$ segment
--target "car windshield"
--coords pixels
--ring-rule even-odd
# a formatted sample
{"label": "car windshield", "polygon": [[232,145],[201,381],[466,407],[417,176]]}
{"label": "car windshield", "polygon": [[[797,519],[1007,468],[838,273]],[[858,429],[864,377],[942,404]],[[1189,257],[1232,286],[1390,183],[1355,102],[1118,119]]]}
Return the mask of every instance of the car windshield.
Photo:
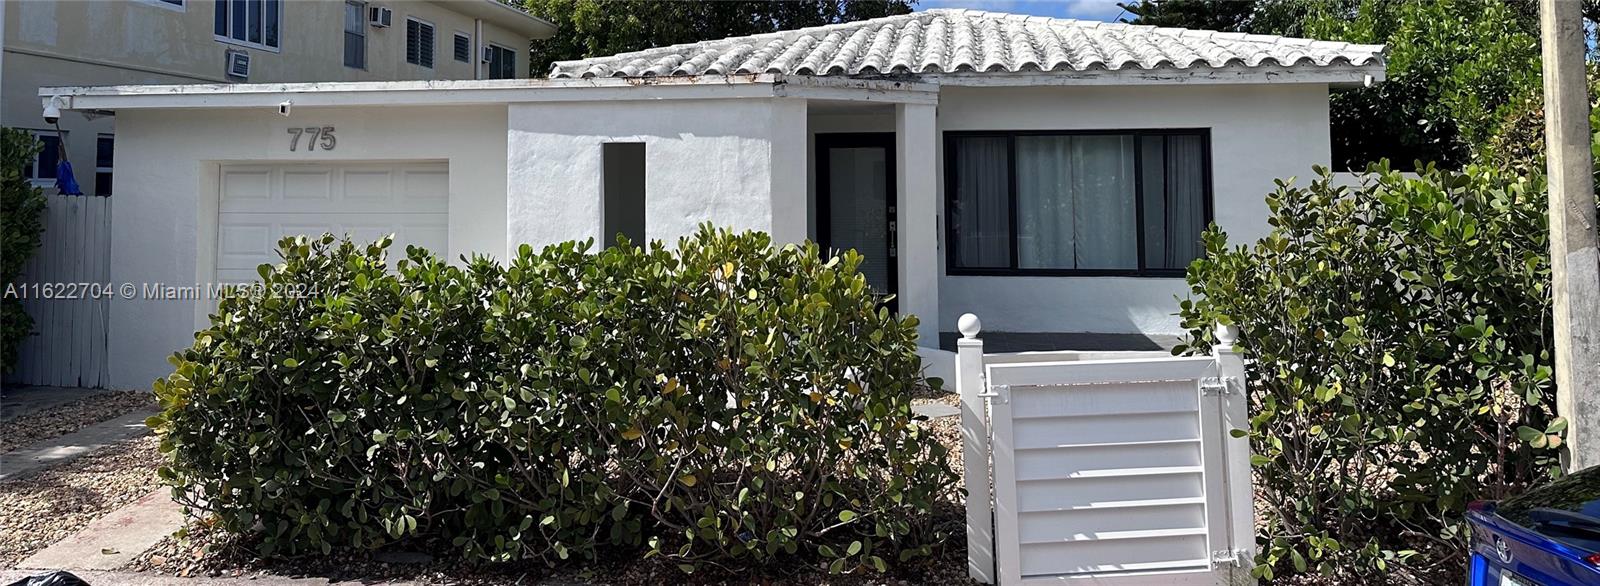
{"label": "car windshield", "polygon": [[1496,508],[1496,513],[1507,520],[1535,531],[1549,538],[1562,542],[1586,552],[1600,552],[1600,467],[1595,467],[1573,474],[1547,485],[1502,502]]}

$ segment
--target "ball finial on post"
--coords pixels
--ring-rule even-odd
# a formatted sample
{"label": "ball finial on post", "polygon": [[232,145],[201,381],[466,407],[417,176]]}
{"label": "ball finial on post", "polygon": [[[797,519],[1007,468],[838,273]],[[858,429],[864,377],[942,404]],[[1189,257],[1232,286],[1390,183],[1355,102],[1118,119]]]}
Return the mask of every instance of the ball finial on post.
{"label": "ball finial on post", "polygon": [[971,313],[966,313],[961,316],[958,321],[958,329],[964,338],[971,339],[976,338],[981,329],[981,323],[978,317]]}
{"label": "ball finial on post", "polygon": [[1239,331],[1238,327],[1234,325],[1218,323],[1215,328],[1215,335],[1219,345],[1232,346],[1237,342],[1239,335]]}

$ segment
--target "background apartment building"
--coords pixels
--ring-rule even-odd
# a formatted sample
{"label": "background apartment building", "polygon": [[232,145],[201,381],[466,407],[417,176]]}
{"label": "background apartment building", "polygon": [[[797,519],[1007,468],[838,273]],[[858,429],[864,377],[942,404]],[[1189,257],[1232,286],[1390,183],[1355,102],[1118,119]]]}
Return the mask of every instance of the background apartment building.
{"label": "background apartment building", "polygon": [[0,125],[33,130],[46,145],[31,173],[39,185],[52,189],[55,180],[56,146],[63,138],[85,195],[110,195],[115,126],[109,113],[66,112],[59,120],[60,133],[42,119],[38,88],[45,86],[488,79],[528,77],[527,48],[531,40],[550,37],[555,25],[494,0],[0,0],[4,50],[0,73]]}

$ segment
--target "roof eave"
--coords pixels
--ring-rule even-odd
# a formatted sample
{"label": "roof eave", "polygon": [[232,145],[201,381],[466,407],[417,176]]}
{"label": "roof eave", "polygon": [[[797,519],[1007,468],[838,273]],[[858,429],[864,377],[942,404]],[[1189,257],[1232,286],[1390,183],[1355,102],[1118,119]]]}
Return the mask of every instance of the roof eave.
{"label": "roof eave", "polygon": [[38,93],[42,100],[62,98],[61,109],[87,110],[215,108],[275,108],[286,102],[298,107],[473,105],[539,102],[626,100],[759,98],[819,98],[904,103],[936,103],[938,86],[902,81],[752,74],[728,76],[690,76],[672,77],[369,82],[91,86],[43,87]]}
{"label": "roof eave", "polygon": [[481,19],[509,29],[513,32],[534,40],[551,38],[559,28],[551,22],[513,7],[497,0],[432,0],[433,3],[477,19]]}
{"label": "roof eave", "polygon": [[1385,80],[1385,67],[1380,61],[1362,65],[1292,66],[1269,65],[1192,68],[1183,69],[1167,67],[1150,69],[1126,68],[1118,70],[1092,69],[1080,71],[988,72],[925,74],[918,76],[920,80],[944,86],[1004,87],[1035,86],[1154,85],[1285,84],[1325,84],[1337,87],[1354,87],[1368,85]]}

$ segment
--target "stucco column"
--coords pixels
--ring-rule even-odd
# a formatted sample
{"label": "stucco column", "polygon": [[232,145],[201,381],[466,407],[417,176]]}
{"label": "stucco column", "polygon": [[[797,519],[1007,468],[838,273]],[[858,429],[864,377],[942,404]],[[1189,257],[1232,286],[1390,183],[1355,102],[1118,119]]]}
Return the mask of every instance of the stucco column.
{"label": "stucco column", "polygon": [[772,100],[770,156],[770,180],[771,214],[770,233],[775,244],[804,242],[808,235],[807,107],[807,100],[795,98],[780,98]]}
{"label": "stucco column", "polygon": [[938,181],[939,169],[936,154],[936,106],[929,104],[901,104],[896,107],[897,202],[898,294],[900,312],[917,315],[921,321],[919,326],[920,346],[938,347],[939,319]]}

